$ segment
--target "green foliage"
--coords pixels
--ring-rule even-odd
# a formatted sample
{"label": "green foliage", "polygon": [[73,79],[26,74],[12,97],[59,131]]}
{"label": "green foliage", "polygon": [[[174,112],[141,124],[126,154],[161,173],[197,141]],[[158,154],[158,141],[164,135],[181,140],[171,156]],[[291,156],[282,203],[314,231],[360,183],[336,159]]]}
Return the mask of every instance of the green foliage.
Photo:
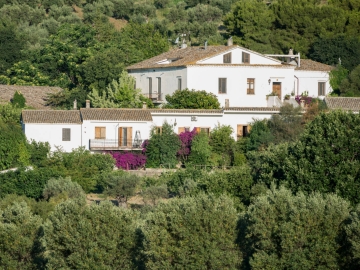
{"label": "green foliage", "polygon": [[12,105],[16,107],[23,108],[25,107],[26,100],[24,96],[23,96],[21,92],[17,91],[14,94],[14,95],[12,99]]}
{"label": "green foliage", "polygon": [[359,236],[360,226],[360,206],[358,205],[350,214],[348,218],[343,223],[341,227],[341,231],[339,241],[342,245],[340,250],[341,262],[341,267],[339,268],[346,269],[358,269],[360,266],[360,240]]}
{"label": "green foliage", "polygon": [[216,197],[212,195],[200,195],[196,197],[190,198],[173,199],[166,203],[159,204],[147,217],[144,225],[142,226],[145,262],[146,268],[153,269],[232,269],[237,269],[241,261],[241,256],[235,243],[236,234],[235,231],[237,214],[231,200],[225,196]]}
{"label": "green foliage", "polygon": [[233,5],[231,11],[225,16],[224,22],[230,35],[234,35],[234,41],[245,47],[261,52],[266,52],[271,51],[271,41],[270,43],[272,25],[275,20],[275,15],[264,1],[250,0],[243,1],[239,1]]}
{"label": "green foliage", "polygon": [[38,199],[42,196],[42,192],[48,180],[53,177],[59,177],[61,173],[57,169],[51,168],[38,168],[40,169],[29,170],[21,169],[0,174],[0,197],[3,197],[8,194],[26,195],[28,197]]}
{"label": "green foliage", "polygon": [[33,140],[31,142],[27,144],[27,148],[29,152],[30,156],[30,161],[31,165],[39,166],[40,167],[44,165],[50,153],[50,146],[48,142],[37,142]]}
{"label": "green foliage", "polygon": [[205,90],[199,91],[185,89],[183,90],[177,90],[171,95],[166,95],[165,99],[169,103],[164,106],[165,108],[182,109],[220,109],[220,104],[215,95],[211,93],[206,92]]}
{"label": "green foliage", "polygon": [[1,43],[0,50],[0,75],[5,74],[6,70],[10,68],[11,66],[22,58],[21,51],[25,46],[24,41],[21,39],[16,31],[16,27],[13,22],[7,21],[2,18],[0,21],[0,45]]}
{"label": "green foliage", "polygon": [[324,63],[331,65],[341,64],[347,70],[351,71],[359,64],[358,60],[360,56],[360,40],[358,36],[354,35],[347,36],[342,34],[331,37],[325,37],[319,38],[314,42],[310,51],[310,55],[311,59]]}
{"label": "green foliage", "polygon": [[70,177],[69,177],[64,178],[60,177],[56,179],[54,178],[49,179],[45,186],[44,191],[43,189],[42,196],[43,196],[45,200],[49,200],[50,198],[59,196],[60,194],[64,194],[67,198],[72,199],[80,198],[85,197],[85,194],[83,190],[80,185],[74,182],[72,182]]}
{"label": "green foliage", "polygon": [[11,123],[5,123],[1,121],[0,122],[0,170],[8,169],[14,167],[19,166],[28,165],[30,156],[27,150],[26,145],[27,144],[25,136],[21,129],[21,127],[17,124]]}
{"label": "green foliage", "polygon": [[90,101],[91,100],[94,107],[103,108],[141,108],[143,104],[142,100],[146,99],[145,97],[141,98],[141,89],[134,89],[135,83],[135,78],[131,76],[125,71],[123,71],[120,76],[119,81],[113,80],[107,87],[103,94],[104,95],[99,95],[99,90],[94,89],[89,96]]}
{"label": "green foliage", "polygon": [[208,165],[212,151],[212,149],[209,143],[209,137],[205,132],[201,132],[194,136],[194,137],[192,141],[191,150],[191,152],[188,158],[187,162],[192,165]]}
{"label": "green foliage", "polygon": [[150,203],[151,201],[152,205],[156,205],[157,201],[162,198],[168,198],[168,190],[166,185],[162,185],[160,186],[152,186],[148,187],[143,191],[142,192],[143,199],[146,204]]}
{"label": "green foliage", "polygon": [[113,197],[120,202],[123,201],[126,203],[129,197],[134,196],[135,194],[136,189],[139,184],[140,180],[138,176],[131,174],[125,174],[121,172],[120,173],[115,173],[109,174],[107,182],[107,189],[105,189],[104,193],[105,195]]}
{"label": "green foliage", "polygon": [[337,251],[340,247],[337,238],[339,231],[339,226],[349,214],[349,203],[333,194],[323,196],[318,193],[313,194],[308,197],[301,193],[295,196],[288,190],[282,187],[278,190],[268,191],[266,195],[256,198],[245,213],[241,214],[239,224],[240,232],[238,245],[245,256],[243,268],[245,269],[339,269]]}
{"label": "green foliage", "polygon": [[176,155],[180,147],[180,141],[178,135],[174,131],[172,126],[166,122],[164,122],[161,128],[161,133],[158,127],[153,127],[151,130],[150,138],[146,147],[146,157],[147,155],[146,167],[152,167],[157,168],[161,165],[168,168],[173,168],[177,164],[177,160]]}
{"label": "green foliage", "polygon": [[352,97],[353,96],[360,96],[360,65],[359,65],[354,69],[352,70],[348,77],[344,79],[341,83],[339,87],[341,95],[344,96]]}
{"label": "green foliage", "polygon": [[272,115],[271,119],[267,122],[270,130],[273,137],[273,142],[276,144],[284,142],[291,142],[296,141],[302,132],[303,129],[301,113],[301,107],[294,107],[290,104],[286,104],[280,108],[280,112],[279,115]]}
{"label": "green foliage", "polygon": [[251,127],[251,131],[248,138],[245,143],[245,147],[246,151],[253,151],[265,149],[273,140],[274,138],[268,126],[268,121],[270,121],[265,119],[263,120],[256,120],[252,123]]}
{"label": "green foliage", "polygon": [[43,235],[40,240],[44,249],[43,258],[47,261],[46,268],[50,269],[57,268],[82,269],[133,269],[132,257],[135,246],[135,213],[114,206],[110,203],[104,202],[99,205],[95,205],[87,206],[84,200],[69,200],[57,206],[43,226]]}
{"label": "green foliage", "polygon": [[343,80],[347,78],[348,74],[349,73],[347,69],[343,68],[345,67],[340,64],[336,66],[336,68],[329,72],[330,80],[330,84],[333,90],[333,94],[341,95],[340,94],[340,86]]}
{"label": "green foliage", "polygon": [[230,165],[230,162],[233,156],[233,149],[235,142],[235,141],[232,136],[233,130],[230,125],[220,125],[220,123],[218,123],[218,125],[211,131],[210,136],[209,144],[213,152],[219,155],[221,155],[221,160],[222,160],[219,165]]}
{"label": "green foliage", "polygon": [[12,105],[8,104],[0,104],[0,122],[6,123],[10,123],[17,124],[20,122],[21,110],[20,108],[13,107]]}
{"label": "green foliage", "polygon": [[76,149],[69,153],[65,153],[60,151],[53,153],[52,157],[48,161],[47,167],[48,166],[54,167],[61,172],[61,176],[70,176],[72,180],[80,185],[86,193],[96,190],[97,185],[97,181],[101,173],[106,173],[112,171],[115,161],[110,154],[93,154],[89,151],[84,149],[84,146]]}
{"label": "green foliage", "polygon": [[36,269],[35,261],[34,246],[35,240],[42,221],[40,217],[32,214],[29,208],[25,202],[20,203],[16,202],[1,211],[0,209],[0,257],[1,267],[4,269]]}

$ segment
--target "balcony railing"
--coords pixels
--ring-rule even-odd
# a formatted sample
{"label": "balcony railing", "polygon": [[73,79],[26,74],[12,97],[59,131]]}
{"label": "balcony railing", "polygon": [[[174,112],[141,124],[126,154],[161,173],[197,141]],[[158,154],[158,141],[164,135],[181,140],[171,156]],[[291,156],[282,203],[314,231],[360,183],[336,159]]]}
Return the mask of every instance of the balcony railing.
{"label": "balcony railing", "polygon": [[164,101],[163,96],[163,94],[162,93],[158,93],[154,92],[156,93],[143,93],[144,96],[149,98],[150,99],[154,102],[162,102]]}
{"label": "balcony railing", "polygon": [[90,139],[89,146],[90,146],[90,150],[142,150],[141,146],[142,144],[142,140],[122,141],[121,141],[114,139]]}

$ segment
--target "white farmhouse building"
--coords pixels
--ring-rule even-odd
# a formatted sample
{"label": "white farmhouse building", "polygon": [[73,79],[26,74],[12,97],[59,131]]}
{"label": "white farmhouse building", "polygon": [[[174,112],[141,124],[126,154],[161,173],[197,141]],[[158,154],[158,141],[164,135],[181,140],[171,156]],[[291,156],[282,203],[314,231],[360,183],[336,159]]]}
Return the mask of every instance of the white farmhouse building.
{"label": "white farmhouse building", "polygon": [[[161,126],[165,121],[173,127],[174,132],[178,134],[195,129],[209,133],[216,125],[230,125],[234,131],[232,135],[235,140],[247,135],[251,124],[256,119],[269,119],[273,114],[278,114],[280,109],[276,107],[224,107],[226,108],[215,110],[165,109],[104,109],[86,108],[66,111],[58,110],[22,110],[22,124],[23,130],[28,140],[34,140],[38,142],[49,142],[52,151],[56,150],[57,146],[68,152],[75,148],[82,146],[93,152],[108,150],[141,150],[141,145],[143,141],[150,138],[151,128],[156,127],[156,132],[161,132]],[[325,102],[329,109],[342,109],[359,113],[360,109],[360,98],[334,97],[326,97]]]}
{"label": "white farmhouse building", "polygon": [[228,46],[207,46],[179,48],[154,57],[128,67],[128,71],[136,80],[136,87],[142,89],[143,94],[152,99],[154,103],[165,103],[165,95],[170,94],[179,89],[186,89],[205,90],[216,95],[221,105],[224,106],[230,100],[231,106],[242,107],[267,107],[267,94],[276,93],[280,101],[287,95],[293,94],[297,95],[307,91],[309,96],[318,97],[323,97],[332,91],[329,82],[329,72],[333,67],[313,61],[300,58],[300,54],[282,56],[290,60],[285,63],[268,55],[264,55],[236,45]]}
{"label": "white farmhouse building", "polygon": [[271,115],[279,113],[279,108],[272,108],[268,107],[260,108],[230,108],[214,110],[190,110],[168,109],[105,109],[85,108],[78,110],[63,111],[59,110],[52,111],[46,110],[23,110],[22,115],[22,124],[23,130],[28,140],[34,140],[40,142],[49,142],[52,151],[59,147],[68,152],[75,148],[82,146],[93,152],[108,150],[141,150],[142,143],[145,139],[149,139],[151,129],[155,126],[157,131],[161,132],[161,127],[166,120],[173,128],[174,132],[179,134],[185,131],[190,131],[194,129],[209,133],[213,128],[219,124],[224,125],[230,125],[234,131],[233,136],[235,140],[241,137],[246,136],[250,128],[249,125],[256,119],[270,118]]}

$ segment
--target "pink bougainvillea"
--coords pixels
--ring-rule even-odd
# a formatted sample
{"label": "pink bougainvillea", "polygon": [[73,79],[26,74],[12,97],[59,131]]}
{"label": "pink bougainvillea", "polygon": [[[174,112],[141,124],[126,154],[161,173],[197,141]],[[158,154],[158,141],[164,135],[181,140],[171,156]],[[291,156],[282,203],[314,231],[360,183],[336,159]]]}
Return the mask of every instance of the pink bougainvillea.
{"label": "pink bougainvillea", "polygon": [[177,154],[182,160],[186,160],[186,159],[189,155],[191,151],[191,144],[193,139],[196,134],[196,130],[195,128],[190,132],[191,131],[186,131],[179,134],[179,138],[181,142],[181,146]]}
{"label": "pink bougainvillea", "polygon": [[301,104],[301,100],[304,100],[304,105],[306,105],[306,106],[311,104],[313,98],[311,97],[306,96],[302,95],[298,95],[294,97],[296,98],[295,99],[300,106]]}
{"label": "pink bougainvillea", "polygon": [[142,154],[138,154],[130,152],[112,152],[110,153],[116,161],[116,166],[125,170],[135,170],[144,167],[146,162],[146,156]]}

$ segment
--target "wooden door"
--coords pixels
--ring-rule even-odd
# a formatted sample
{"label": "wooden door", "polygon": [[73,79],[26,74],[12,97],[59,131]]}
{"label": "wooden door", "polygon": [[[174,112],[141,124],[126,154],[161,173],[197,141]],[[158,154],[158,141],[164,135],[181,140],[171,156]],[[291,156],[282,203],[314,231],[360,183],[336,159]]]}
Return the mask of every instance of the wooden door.
{"label": "wooden door", "polygon": [[277,94],[278,98],[281,99],[281,82],[273,82],[273,87],[272,92]]}
{"label": "wooden door", "polygon": [[122,127],[119,127],[118,130],[118,146],[121,147],[122,145],[123,135],[122,130],[123,132]]}

